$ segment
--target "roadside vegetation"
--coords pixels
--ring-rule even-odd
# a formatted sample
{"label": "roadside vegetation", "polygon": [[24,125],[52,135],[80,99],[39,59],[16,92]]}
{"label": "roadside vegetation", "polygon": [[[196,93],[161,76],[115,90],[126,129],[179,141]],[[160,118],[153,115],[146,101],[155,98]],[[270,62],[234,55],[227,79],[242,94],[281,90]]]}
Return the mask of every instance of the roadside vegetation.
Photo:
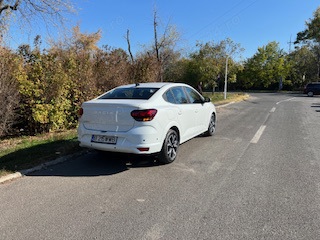
{"label": "roadside vegetation", "polygon": [[[173,82],[184,82],[196,87],[201,81],[204,89],[211,89],[217,93],[210,96],[214,102],[219,103],[219,92],[223,91],[224,78],[227,78],[229,89],[233,91],[262,90],[301,90],[306,83],[319,80],[320,72],[320,34],[318,26],[320,19],[320,7],[315,11],[313,17],[307,21],[305,30],[297,33],[295,49],[289,53],[280,48],[276,40],[258,48],[254,56],[240,61],[243,50],[240,44],[228,39],[218,41],[198,42],[192,52],[186,53],[178,49],[180,37],[176,27],[168,24],[163,27],[155,9],[153,13],[153,28],[152,41],[136,52],[132,54],[130,36],[134,31],[127,30],[126,35],[127,49],[98,44],[102,35],[100,29],[93,33],[82,33],[79,26],[74,26],[63,39],[52,39],[43,47],[41,35],[36,36],[32,45],[22,44],[15,49],[9,48],[4,39],[13,19],[21,24],[29,22],[31,29],[33,23],[42,20],[49,25],[59,21],[63,27],[64,13],[70,14],[76,10],[71,1],[40,0],[36,1],[5,0],[0,2],[0,152],[0,169],[5,168],[11,171],[28,166],[12,163],[2,164],[18,158],[15,151],[27,155],[23,149],[31,147],[37,152],[42,152],[41,148],[35,147],[44,145],[49,146],[58,140],[44,139],[54,132],[74,131],[77,125],[77,112],[83,102],[119,85],[140,82],[166,81]],[[55,157],[62,151],[57,144],[49,157]],[[76,142],[74,133],[73,137],[62,137],[61,141]]]}
{"label": "roadside vegetation", "polygon": [[0,177],[17,171],[34,167],[41,164],[76,152],[81,151],[76,136],[76,130],[69,130],[67,131],[41,134],[34,136],[28,136],[16,137],[2,140],[0,143]]}
{"label": "roadside vegetation", "polygon": [[216,93],[209,93],[207,92],[202,95],[209,97],[213,103],[217,106],[233,102],[239,102],[245,100],[249,98],[249,94],[245,93],[227,93],[227,96],[225,100],[224,97],[224,93],[220,92]]}

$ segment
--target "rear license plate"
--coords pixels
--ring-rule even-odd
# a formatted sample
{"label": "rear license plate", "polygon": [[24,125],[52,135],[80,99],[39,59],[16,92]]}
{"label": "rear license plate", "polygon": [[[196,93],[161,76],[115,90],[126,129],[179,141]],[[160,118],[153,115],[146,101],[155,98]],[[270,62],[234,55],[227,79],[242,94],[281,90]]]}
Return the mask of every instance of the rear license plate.
{"label": "rear license plate", "polygon": [[117,137],[115,136],[110,136],[96,135],[92,135],[91,143],[92,142],[100,143],[111,144],[116,144],[117,142]]}

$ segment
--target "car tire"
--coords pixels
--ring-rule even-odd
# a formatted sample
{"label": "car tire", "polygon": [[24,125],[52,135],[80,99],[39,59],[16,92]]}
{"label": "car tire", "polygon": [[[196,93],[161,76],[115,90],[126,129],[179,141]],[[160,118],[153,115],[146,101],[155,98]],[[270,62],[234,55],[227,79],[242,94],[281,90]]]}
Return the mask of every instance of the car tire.
{"label": "car tire", "polygon": [[170,129],[167,134],[163,144],[162,149],[159,155],[159,160],[161,163],[168,164],[173,162],[176,158],[179,146],[179,137],[177,131]]}
{"label": "car tire", "polygon": [[312,91],[310,91],[307,93],[308,97],[313,97],[313,95],[314,95]]}
{"label": "car tire", "polygon": [[215,134],[216,126],[216,117],[214,113],[212,113],[209,124],[208,129],[205,133],[206,136],[213,136]]}

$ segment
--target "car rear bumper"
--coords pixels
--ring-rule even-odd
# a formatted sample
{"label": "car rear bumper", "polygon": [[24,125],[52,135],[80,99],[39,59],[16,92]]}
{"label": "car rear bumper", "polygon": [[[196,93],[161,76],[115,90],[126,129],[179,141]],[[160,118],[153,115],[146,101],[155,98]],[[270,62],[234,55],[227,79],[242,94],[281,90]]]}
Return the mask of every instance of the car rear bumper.
{"label": "car rear bumper", "polygon": [[[85,128],[83,124],[80,123],[78,130],[78,138],[81,147],[85,147],[104,151],[117,152],[139,154],[146,154],[146,155],[160,152],[162,147],[163,140],[159,136],[159,134],[156,129],[150,126],[141,126],[133,128],[129,131],[125,132],[115,132],[107,131],[109,132],[89,130]],[[116,144],[112,144],[92,142],[92,135],[109,136],[118,138]]]}

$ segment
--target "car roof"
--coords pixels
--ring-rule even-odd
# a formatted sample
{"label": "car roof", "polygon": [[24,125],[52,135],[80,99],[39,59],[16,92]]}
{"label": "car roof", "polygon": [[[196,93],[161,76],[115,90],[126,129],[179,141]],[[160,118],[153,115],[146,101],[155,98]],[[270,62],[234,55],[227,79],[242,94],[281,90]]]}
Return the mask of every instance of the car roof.
{"label": "car roof", "polygon": [[145,83],[140,83],[124,85],[117,87],[120,88],[128,88],[135,87],[152,88],[161,88],[165,86],[186,86],[186,84],[182,83],[164,82],[149,82]]}

